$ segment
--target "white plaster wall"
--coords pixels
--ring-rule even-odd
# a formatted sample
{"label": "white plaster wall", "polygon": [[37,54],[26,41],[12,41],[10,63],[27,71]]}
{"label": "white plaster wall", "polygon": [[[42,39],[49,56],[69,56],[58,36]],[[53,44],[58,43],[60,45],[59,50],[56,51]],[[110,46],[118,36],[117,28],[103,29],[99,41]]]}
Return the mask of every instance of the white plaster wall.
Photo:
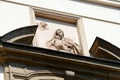
{"label": "white plaster wall", "polygon": [[[82,3],[77,1],[63,0],[7,0],[9,1],[18,2],[24,4],[35,6],[39,7],[46,8],[59,11],[70,13],[87,17],[95,18],[97,19],[104,20],[112,22],[120,23],[120,11],[119,9],[115,9],[102,6],[95,5]],[[84,17],[83,21],[88,44],[88,48],[90,48],[96,36],[100,37],[106,40],[119,47],[120,47],[120,36],[119,38],[120,30],[120,25],[109,23],[93,20],[85,18]],[[18,24],[25,25],[23,24],[28,25],[29,23],[28,18],[29,19],[28,15],[28,10],[25,6],[23,10],[20,5],[18,6],[17,7],[21,8],[20,9],[12,8],[14,10],[20,13],[20,14],[24,14],[24,19],[20,17],[20,21],[18,21],[22,23],[16,23],[14,22],[19,22],[15,19],[14,19],[13,15],[5,15],[5,8],[10,9],[8,10],[12,10],[7,7],[8,6],[3,6],[6,4],[2,4],[4,10],[2,15],[4,15],[4,17],[3,18],[0,14],[0,18],[1,16],[3,20],[5,16],[7,18],[2,24],[2,26],[6,25],[7,26],[14,26],[16,25],[20,27]],[[7,27],[9,28],[4,28],[4,30],[9,31],[10,29],[14,29],[14,27],[12,28]],[[12,19],[8,19],[6,16],[8,16]],[[15,16],[19,16],[16,12]],[[12,14],[12,12],[9,13]],[[12,20],[12,21],[9,20],[13,19]],[[26,22],[27,20],[28,22]],[[7,21],[7,25],[6,23]],[[1,23],[0,25],[1,27]],[[17,28],[16,26],[15,28]]]}
{"label": "white plaster wall", "polygon": [[4,74],[3,67],[4,66],[0,65],[0,80],[4,80]]}
{"label": "white plaster wall", "polygon": [[109,8],[102,6],[95,5],[82,3],[80,1],[68,0],[9,0],[7,1],[12,1],[21,3],[35,6],[40,7],[51,9],[64,12],[75,14],[84,16],[89,17],[95,18],[99,19],[104,20],[115,22],[116,22],[120,23],[120,10],[118,9]]}
{"label": "white plaster wall", "polygon": [[8,32],[12,31],[13,30],[21,27],[30,25],[31,23],[30,22],[29,7],[15,4],[10,3],[6,2],[0,1],[0,36],[1,36],[7,33]]}
{"label": "white plaster wall", "polygon": [[83,17],[83,22],[85,30],[86,37],[88,45],[89,50],[90,49],[94,41],[97,36],[105,40],[106,40],[111,43],[115,45],[120,48],[120,34],[119,36],[120,32],[120,25],[106,22],[95,20],[84,18]]}

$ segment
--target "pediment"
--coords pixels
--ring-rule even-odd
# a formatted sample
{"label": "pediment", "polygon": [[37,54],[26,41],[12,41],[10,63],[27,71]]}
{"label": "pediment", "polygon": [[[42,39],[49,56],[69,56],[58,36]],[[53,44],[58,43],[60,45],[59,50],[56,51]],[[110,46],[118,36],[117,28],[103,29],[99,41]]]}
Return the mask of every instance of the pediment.
{"label": "pediment", "polygon": [[18,43],[30,45],[32,44],[32,40],[36,30],[37,26],[38,25],[30,25],[32,26],[27,26],[13,30],[14,31],[9,32],[1,37],[1,40],[4,41],[14,43]]}
{"label": "pediment", "polygon": [[120,49],[114,45],[107,41],[102,39],[103,38],[96,37],[96,38],[90,50],[91,56],[93,56],[93,57],[102,59],[116,61],[120,61]]}

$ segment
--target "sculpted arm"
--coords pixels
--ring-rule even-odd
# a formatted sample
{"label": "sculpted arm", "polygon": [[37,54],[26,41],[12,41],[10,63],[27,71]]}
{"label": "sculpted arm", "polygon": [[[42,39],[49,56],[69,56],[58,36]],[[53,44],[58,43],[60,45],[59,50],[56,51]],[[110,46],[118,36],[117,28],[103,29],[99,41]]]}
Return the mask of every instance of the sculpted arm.
{"label": "sculpted arm", "polygon": [[47,47],[50,49],[57,50],[55,46],[55,41],[56,40],[52,39],[51,40],[46,42]]}

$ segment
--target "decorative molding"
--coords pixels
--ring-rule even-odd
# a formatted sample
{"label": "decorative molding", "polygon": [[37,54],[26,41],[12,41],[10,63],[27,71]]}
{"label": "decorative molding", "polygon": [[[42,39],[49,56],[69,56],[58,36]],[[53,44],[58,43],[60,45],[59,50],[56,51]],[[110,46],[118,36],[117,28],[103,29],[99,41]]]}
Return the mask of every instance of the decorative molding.
{"label": "decorative molding", "polygon": [[120,8],[120,2],[117,2],[117,0],[115,1],[116,0],[111,1],[113,0],[84,0],[86,1],[94,3],[100,4],[113,7],[118,8]]}
{"label": "decorative molding", "polygon": [[33,15],[35,15],[33,10],[32,7],[29,7],[30,20],[32,25],[37,25],[35,22],[35,16]]}
{"label": "decorative molding", "polygon": [[[13,77],[20,78],[22,78],[26,80],[29,80],[33,78],[37,77],[41,78],[39,77],[44,77],[44,76],[49,78],[50,80],[51,77],[55,79],[56,78],[64,79],[64,78],[57,76],[57,74],[53,72],[43,71],[34,71],[36,72],[32,72],[27,74],[13,73]],[[12,79],[11,78],[11,80],[12,80]]]}
{"label": "decorative molding", "polygon": [[37,25],[31,25],[33,26],[28,26],[17,29],[7,33],[8,34],[3,35],[1,39],[3,41],[13,42],[22,38],[29,37],[30,36],[34,36],[34,35],[36,31]]}
{"label": "decorative molding", "polygon": [[32,7],[35,12],[35,15],[41,17],[52,19],[59,20],[60,21],[72,23],[76,24],[77,20],[81,17],[73,14],[72,14],[59,11],[49,9],[36,7]]}
{"label": "decorative molding", "polygon": [[[89,51],[88,50],[88,46],[86,37],[83,23],[82,18],[81,18],[77,20],[77,27],[78,25],[77,29],[78,27],[79,38],[82,44],[81,44],[84,56],[89,56],[90,57]],[[81,36],[81,37],[80,38],[80,36]]]}
{"label": "decorative molding", "polygon": [[[27,77],[27,78],[35,74],[36,76],[37,74],[38,73],[31,72],[31,70],[35,71],[34,70],[39,72],[39,70],[47,70],[51,69],[53,69],[49,71],[55,70],[59,70],[54,72],[57,72],[62,71],[63,76],[65,73],[63,72],[70,70],[75,72],[75,75],[76,78],[85,79],[84,75],[85,76],[87,76],[89,73],[89,76],[95,76],[97,77],[102,76],[103,78],[106,77],[108,78],[109,76],[110,78],[113,77],[120,78],[120,76],[116,76],[119,75],[120,75],[120,63],[118,62],[109,61],[98,59],[82,56],[75,55],[71,54],[69,54],[62,52],[55,51],[41,48],[34,47],[26,45],[17,44],[15,43],[3,42],[3,45],[4,49],[3,51],[5,54],[6,55],[2,56],[4,60],[3,64],[12,63],[7,66],[11,65],[10,69],[15,66],[16,69],[18,68],[21,68],[23,69],[22,72],[22,74],[19,74],[15,76],[19,71],[20,73],[19,69],[17,71],[17,73],[15,72],[16,73],[12,72],[17,70],[11,70],[10,71],[12,74],[12,76],[16,77],[20,75],[21,75],[22,78],[22,75],[24,73],[30,76]],[[7,75],[9,76],[9,69],[8,71],[6,67],[5,69],[5,73],[6,77]],[[14,63],[18,63],[15,65],[19,64],[18,66],[12,65]],[[73,72],[70,72],[73,76],[74,74]],[[118,75],[114,75],[115,72]],[[30,70],[30,73],[28,70],[29,68]],[[38,69],[33,69],[36,68],[37,68],[38,66]],[[32,68],[30,69],[30,65]],[[24,70],[25,68],[26,70],[26,71]],[[44,74],[45,71],[43,71]],[[110,75],[110,76],[108,75],[109,73]],[[24,65],[25,63],[25,67]],[[76,74],[77,72],[77,76]]]}
{"label": "decorative molding", "polygon": [[[6,62],[5,65],[6,65],[4,69],[5,69],[5,79],[10,80],[22,79],[27,80],[31,80],[33,78],[43,79],[44,75],[46,78],[47,76],[49,80],[50,78],[53,79],[58,79],[63,80],[64,76],[64,72],[63,74],[60,70],[44,67],[46,66],[42,67],[44,66],[38,66],[40,67],[37,66],[25,65],[25,63],[19,63],[8,61],[10,62]],[[25,68],[26,70],[27,71],[24,70]]]}
{"label": "decorative molding", "polygon": [[[47,19],[55,20],[64,22],[72,24],[75,24],[77,28],[77,31],[79,39],[80,45],[82,50],[82,54],[86,56],[89,56],[89,53],[87,47],[87,42],[85,36],[86,35],[82,35],[85,33],[84,30],[82,23],[81,17],[82,19],[82,17],[72,14],[58,11],[48,9],[35,7],[32,7],[34,12],[35,16],[40,17]],[[33,38],[36,39],[36,38],[37,37]]]}
{"label": "decorative molding", "polygon": [[[19,54],[19,56],[22,55],[22,56],[30,55],[28,56],[26,57],[25,60],[27,60],[27,58],[28,57],[28,61],[29,60],[33,62],[36,61],[37,59],[36,60],[33,61],[31,60],[33,59],[29,59],[32,57],[35,56],[33,57],[38,57],[38,59],[42,59],[45,58],[52,60],[51,59],[58,61],[60,60],[61,61],[67,61],[71,63],[69,64],[76,64],[86,66],[89,64],[92,67],[96,68],[100,67],[98,68],[103,68],[109,70],[113,70],[118,71],[120,70],[119,66],[120,68],[119,62],[108,61],[94,58],[82,56],[70,54],[62,52],[52,50],[48,49],[39,48],[25,45],[18,44],[6,42],[3,42],[4,49],[5,47],[6,49],[4,50],[9,51],[6,53],[8,53],[12,56],[14,56],[14,52],[15,54]],[[15,56],[18,58],[8,56],[8,58],[5,59],[8,61],[11,59],[9,58],[14,58],[20,60],[18,59],[22,59],[21,57],[17,57],[17,55]],[[23,60],[24,60],[24,58],[23,56]],[[21,54],[18,53],[23,53]],[[56,66],[58,67],[57,64]],[[61,67],[63,66],[58,66]],[[5,56],[7,57],[7,55]],[[10,54],[11,53],[13,54]],[[30,56],[31,54],[31,57]]]}
{"label": "decorative molding", "polygon": [[[29,7],[37,10],[38,9],[50,10],[52,9],[48,9],[40,7],[35,6],[28,4],[18,2],[5,0],[4,2],[7,2],[16,4],[26,6],[31,6]],[[119,22],[115,22],[107,20],[100,19],[96,18],[88,17],[90,16],[86,16],[74,14],[73,15],[79,18],[82,17],[95,20],[102,21],[106,22],[120,25],[120,23]],[[96,1],[94,2],[98,2],[95,0],[91,0],[92,2]],[[51,10],[54,11],[56,12],[56,10]],[[86,1],[90,1],[90,0],[86,0]],[[67,14],[68,14],[70,13],[65,13]],[[32,22],[33,24],[35,23],[33,22]],[[70,21],[73,22],[75,21]],[[57,12],[59,12],[58,10]],[[62,12],[64,13],[66,12]],[[33,21],[32,19],[31,21]],[[103,3],[104,3],[104,2],[103,1]]]}
{"label": "decorative molding", "polygon": [[120,61],[120,49],[115,46],[112,44],[98,37],[97,36],[90,50],[90,52],[93,57],[105,59],[111,60]]}

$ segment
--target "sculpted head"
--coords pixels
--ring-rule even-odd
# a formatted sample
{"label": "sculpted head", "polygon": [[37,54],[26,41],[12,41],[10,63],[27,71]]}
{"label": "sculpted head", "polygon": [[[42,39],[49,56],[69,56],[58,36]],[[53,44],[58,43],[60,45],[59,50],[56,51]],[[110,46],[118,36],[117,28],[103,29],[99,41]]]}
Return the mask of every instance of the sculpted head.
{"label": "sculpted head", "polygon": [[64,35],[64,33],[61,29],[57,29],[55,33],[55,34],[54,38],[57,39],[61,39],[59,40],[63,39]]}

